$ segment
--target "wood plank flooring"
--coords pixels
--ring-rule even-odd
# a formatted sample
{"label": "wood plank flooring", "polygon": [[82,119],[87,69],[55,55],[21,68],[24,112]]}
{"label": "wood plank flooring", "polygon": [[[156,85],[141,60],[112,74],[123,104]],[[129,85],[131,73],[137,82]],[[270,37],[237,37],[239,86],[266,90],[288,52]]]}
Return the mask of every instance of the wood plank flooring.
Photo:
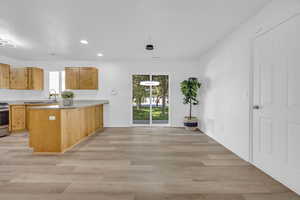
{"label": "wood plank flooring", "polygon": [[72,150],[62,155],[32,155],[31,149],[27,147],[28,139],[24,134],[0,138],[0,199],[7,200],[108,200],[300,200],[300,197],[250,164],[240,159],[218,143],[203,134],[191,134],[183,129],[175,128],[108,128],[103,132],[95,135]]}

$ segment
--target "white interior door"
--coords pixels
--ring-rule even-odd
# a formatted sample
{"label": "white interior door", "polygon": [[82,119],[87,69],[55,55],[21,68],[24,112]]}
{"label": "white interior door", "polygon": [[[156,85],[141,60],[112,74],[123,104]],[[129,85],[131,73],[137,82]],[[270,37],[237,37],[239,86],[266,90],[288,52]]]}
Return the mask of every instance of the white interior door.
{"label": "white interior door", "polygon": [[254,100],[253,123],[253,160],[254,164],[293,189],[300,194],[300,15],[289,20],[270,31],[257,37],[254,42]]}

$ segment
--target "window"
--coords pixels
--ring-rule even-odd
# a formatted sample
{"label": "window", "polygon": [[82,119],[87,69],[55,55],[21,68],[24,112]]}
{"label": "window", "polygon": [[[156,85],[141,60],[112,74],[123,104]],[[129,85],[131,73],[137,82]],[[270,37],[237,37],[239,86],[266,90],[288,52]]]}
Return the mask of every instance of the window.
{"label": "window", "polygon": [[49,74],[49,92],[50,90],[54,90],[58,93],[60,93],[65,90],[65,72],[63,71],[50,71]]}

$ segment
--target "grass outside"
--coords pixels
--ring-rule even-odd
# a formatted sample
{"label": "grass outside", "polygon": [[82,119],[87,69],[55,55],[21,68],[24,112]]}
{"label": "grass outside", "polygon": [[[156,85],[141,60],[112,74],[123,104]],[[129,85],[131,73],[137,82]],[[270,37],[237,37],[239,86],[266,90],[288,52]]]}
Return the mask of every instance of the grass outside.
{"label": "grass outside", "polygon": [[[133,120],[150,120],[150,107],[148,106],[143,106],[138,110],[136,106],[134,106],[133,109]],[[160,107],[152,107],[152,120],[168,120],[168,107],[165,108],[165,113],[162,112],[162,108]]]}

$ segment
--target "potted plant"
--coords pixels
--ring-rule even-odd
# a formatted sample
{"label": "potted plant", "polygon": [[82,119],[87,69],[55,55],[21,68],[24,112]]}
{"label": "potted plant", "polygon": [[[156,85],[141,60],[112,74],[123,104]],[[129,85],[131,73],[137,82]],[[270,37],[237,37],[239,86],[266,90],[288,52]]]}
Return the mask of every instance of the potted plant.
{"label": "potted plant", "polygon": [[63,105],[65,106],[69,106],[73,105],[73,103],[74,93],[71,91],[63,91],[61,94],[61,96],[63,100]]}
{"label": "potted plant", "polygon": [[192,106],[194,105],[198,105],[199,103],[198,99],[197,98],[199,88],[201,87],[201,83],[199,82],[197,78],[190,78],[187,80],[183,80],[185,81],[181,82],[181,91],[184,96],[183,103],[185,104],[189,104],[189,116],[186,116],[184,119],[184,126],[189,130],[197,130],[198,126],[198,121],[197,117],[193,117],[192,114]]}

